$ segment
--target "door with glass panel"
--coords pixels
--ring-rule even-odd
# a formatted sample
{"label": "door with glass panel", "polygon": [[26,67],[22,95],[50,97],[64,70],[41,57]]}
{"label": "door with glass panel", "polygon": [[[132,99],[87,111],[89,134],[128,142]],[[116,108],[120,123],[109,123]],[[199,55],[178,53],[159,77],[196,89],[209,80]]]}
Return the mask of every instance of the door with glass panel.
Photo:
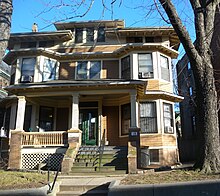
{"label": "door with glass panel", "polygon": [[82,132],[82,144],[85,145],[97,145],[98,127],[98,110],[96,109],[80,109],[79,123],[79,127]]}

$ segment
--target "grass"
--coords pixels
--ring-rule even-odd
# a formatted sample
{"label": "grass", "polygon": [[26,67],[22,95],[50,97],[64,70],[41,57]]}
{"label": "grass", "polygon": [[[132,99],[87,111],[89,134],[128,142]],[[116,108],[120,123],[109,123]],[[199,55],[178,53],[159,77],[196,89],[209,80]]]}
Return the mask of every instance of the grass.
{"label": "grass", "polygon": [[171,170],[173,171],[154,172],[148,172],[144,174],[133,175],[129,175],[122,180],[121,183],[121,184],[125,185],[140,184],[155,184],[170,183],[183,182],[194,181],[209,180],[213,180],[220,179],[220,174],[213,174],[211,175],[203,174],[200,172],[195,171],[191,170]]}
{"label": "grass", "polygon": [[0,190],[4,190],[8,189],[12,190],[13,189],[32,188],[41,187],[47,184],[47,175],[45,172],[44,174],[33,172],[22,172],[8,171],[0,170]]}

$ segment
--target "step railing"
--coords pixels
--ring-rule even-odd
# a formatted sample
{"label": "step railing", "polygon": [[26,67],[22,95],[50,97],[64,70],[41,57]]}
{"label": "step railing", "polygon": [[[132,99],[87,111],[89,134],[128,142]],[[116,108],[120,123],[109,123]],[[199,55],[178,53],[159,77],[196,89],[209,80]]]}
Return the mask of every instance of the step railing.
{"label": "step railing", "polygon": [[105,143],[106,142],[105,138],[106,130],[104,129],[102,137],[99,148],[99,172],[102,164],[102,159],[104,151]]}
{"label": "step railing", "polygon": [[21,144],[24,146],[64,146],[68,144],[67,132],[65,131],[53,131],[49,132],[23,132],[22,135],[22,140]]}

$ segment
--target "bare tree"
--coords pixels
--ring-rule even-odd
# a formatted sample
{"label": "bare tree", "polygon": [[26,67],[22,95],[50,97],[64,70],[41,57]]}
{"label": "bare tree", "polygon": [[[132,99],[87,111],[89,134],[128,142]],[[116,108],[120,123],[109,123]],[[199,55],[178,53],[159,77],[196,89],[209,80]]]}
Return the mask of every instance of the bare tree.
{"label": "bare tree", "polygon": [[10,36],[11,18],[13,9],[12,2],[12,0],[0,0],[0,64],[2,61],[2,59],[5,53],[6,49],[8,45],[8,41]]}
{"label": "bare tree", "polygon": [[198,157],[195,167],[206,173],[216,173],[220,171],[220,157],[219,128],[218,123],[217,94],[215,85],[214,72],[212,61],[211,42],[213,34],[215,15],[218,6],[220,2],[219,0],[190,0],[191,5],[194,12],[196,39],[196,44],[194,45],[186,29],[177,13],[176,9],[171,0],[158,0],[163,7],[185,50],[191,64],[195,79],[196,91],[196,110],[198,122],[197,125],[199,133],[200,147],[199,146],[200,151]]}

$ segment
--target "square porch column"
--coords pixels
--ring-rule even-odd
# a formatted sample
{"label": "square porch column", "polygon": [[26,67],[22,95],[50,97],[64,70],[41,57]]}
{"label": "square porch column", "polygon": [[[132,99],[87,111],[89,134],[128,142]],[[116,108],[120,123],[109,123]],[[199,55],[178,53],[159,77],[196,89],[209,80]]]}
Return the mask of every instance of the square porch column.
{"label": "square porch column", "polygon": [[138,109],[138,104],[136,100],[137,96],[137,92],[136,90],[132,90],[130,93],[131,110],[131,127],[137,127],[138,123],[137,122],[138,118],[137,117],[138,111],[137,113]]}
{"label": "square porch column", "polygon": [[75,93],[73,94],[72,95],[72,110],[71,125],[71,129],[76,130],[80,129],[79,128],[78,125],[79,127],[79,93]]}
{"label": "square porch column", "polygon": [[23,130],[24,120],[25,115],[25,111],[26,103],[25,96],[18,96],[18,101],[17,114],[16,123],[15,130],[21,130],[19,131]]}

